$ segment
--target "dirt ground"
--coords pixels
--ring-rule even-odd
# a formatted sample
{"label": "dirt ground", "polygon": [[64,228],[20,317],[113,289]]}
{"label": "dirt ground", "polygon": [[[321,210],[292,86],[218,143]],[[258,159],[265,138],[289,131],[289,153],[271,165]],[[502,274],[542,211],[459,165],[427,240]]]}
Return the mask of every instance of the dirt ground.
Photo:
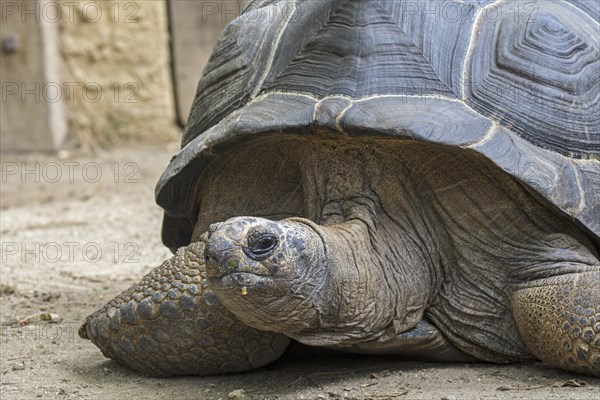
{"label": "dirt ground", "polygon": [[178,146],[125,149],[78,158],[62,153],[59,157],[2,155],[1,220],[2,253],[0,310],[1,328],[0,399],[230,399],[466,399],[592,399],[600,397],[600,380],[553,370],[539,363],[513,365],[424,363],[393,358],[344,355],[325,355],[318,351],[297,351],[260,370],[236,375],[166,379],[146,378],[103,357],[97,347],[77,337],[77,329],[83,318],[134,282],[171,254],[160,242],[161,209],[154,204],[154,184]]}

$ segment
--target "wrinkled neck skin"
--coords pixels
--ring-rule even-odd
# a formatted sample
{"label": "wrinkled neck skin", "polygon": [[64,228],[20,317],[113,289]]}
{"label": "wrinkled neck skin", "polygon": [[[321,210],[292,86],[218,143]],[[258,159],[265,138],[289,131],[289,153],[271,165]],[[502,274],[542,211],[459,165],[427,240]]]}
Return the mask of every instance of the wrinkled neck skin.
{"label": "wrinkled neck skin", "polygon": [[305,344],[319,346],[331,345],[346,346],[367,341],[385,341],[417,325],[436,295],[442,282],[442,270],[448,253],[443,231],[424,199],[418,197],[415,185],[407,174],[394,168],[386,172],[376,154],[365,154],[364,149],[359,148],[334,157],[306,156],[303,167],[305,203],[308,219],[298,218],[285,219],[286,223],[303,225],[315,234],[309,264],[304,270],[296,272],[289,282],[295,293],[291,296],[280,293],[265,302],[264,296],[246,296],[241,303],[225,299],[224,304],[245,322],[260,329],[281,332]]}

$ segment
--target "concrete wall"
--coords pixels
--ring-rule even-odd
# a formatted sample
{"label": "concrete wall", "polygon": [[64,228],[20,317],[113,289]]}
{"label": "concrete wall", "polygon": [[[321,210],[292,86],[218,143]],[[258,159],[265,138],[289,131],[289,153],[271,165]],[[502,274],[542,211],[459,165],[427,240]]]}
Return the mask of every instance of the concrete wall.
{"label": "concrete wall", "polygon": [[[96,147],[131,141],[159,142],[178,138],[180,133],[175,122],[175,111],[170,59],[167,7],[166,0],[115,1],[111,0],[76,1],[24,0],[15,1],[1,0],[0,5],[0,24],[2,40],[16,35],[19,45],[17,52],[1,55],[0,68],[3,91],[1,123],[2,150],[54,150],[61,146],[66,130],[72,143]],[[17,93],[7,96],[6,87],[19,87]],[[25,94],[22,87],[30,91]]]}
{"label": "concrete wall", "polygon": [[61,25],[60,47],[64,80],[77,85],[73,96],[68,98],[67,119],[70,132],[77,136],[79,141],[97,143],[103,145],[129,140],[162,141],[175,137],[178,133],[175,124],[175,111],[170,62],[167,5],[165,0],[120,1],[108,0],[74,1],[72,21],[64,20]]}

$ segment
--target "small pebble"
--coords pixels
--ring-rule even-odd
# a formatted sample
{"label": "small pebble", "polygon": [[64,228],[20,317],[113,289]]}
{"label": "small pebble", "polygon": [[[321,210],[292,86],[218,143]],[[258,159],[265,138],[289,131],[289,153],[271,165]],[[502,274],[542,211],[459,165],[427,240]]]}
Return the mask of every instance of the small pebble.
{"label": "small pebble", "polygon": [[15,293],[16,291],[16,286],[12,283],[8,282],[10,283],[0,283],[0,297],[4,295],[11,295]]}
{"label": "small pebble", "polygon": [[228,398],[233,399],[242,399],[246,398],[246,395],[245,390],[241,389],[238,389],[234,390],[228,394]]}
{"label": "small pebble", "polygon": [[457,400],[455,396],[453,395],[446,395],[441,398],[441,400]]}

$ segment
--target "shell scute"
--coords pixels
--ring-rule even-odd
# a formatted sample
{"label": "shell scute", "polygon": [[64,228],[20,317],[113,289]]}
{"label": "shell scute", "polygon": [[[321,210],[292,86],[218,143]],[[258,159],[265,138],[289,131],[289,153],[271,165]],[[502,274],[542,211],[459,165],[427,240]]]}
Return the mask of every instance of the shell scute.
{"label": "shell scute", "polygon": [[483,115],[498,119],[501,124],[536,146],[557,152],[569,157],[588,158],[600,153],[600,53],[598,24],[578,9],[563,2],[546,2],[538,1],[532,3],[533,11],[514,14],[511,2],[493,5],[498,11],[499,18],[481,20],[480,32],[475,41],[472,57],[467,64],[466,102]]}

